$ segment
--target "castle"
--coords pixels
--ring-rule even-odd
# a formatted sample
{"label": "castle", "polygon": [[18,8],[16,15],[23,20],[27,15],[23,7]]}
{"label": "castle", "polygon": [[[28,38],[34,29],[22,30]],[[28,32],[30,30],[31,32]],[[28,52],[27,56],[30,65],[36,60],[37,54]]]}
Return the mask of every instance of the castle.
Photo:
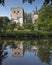
{"label": "castle", "polygon": [[23,8],[11,8],[11,19],[21,26],[22,26],[24,18],[24,12]]}
{"label": "castle", "polygon": [[[21,26],[22,26],[22,25],[24,21],[24,9],[22,8],[11,8],[11,19]],[[36,11],[33,11],[32,14],[32,23],[34,24],[36,21],[38,17],[37,8],[36,6]]]}

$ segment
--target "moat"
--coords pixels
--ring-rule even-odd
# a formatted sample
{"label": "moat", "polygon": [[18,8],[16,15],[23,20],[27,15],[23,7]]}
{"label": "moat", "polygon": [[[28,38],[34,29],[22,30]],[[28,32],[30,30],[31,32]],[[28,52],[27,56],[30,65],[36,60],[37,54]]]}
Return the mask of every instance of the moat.
{"label": "moat", "polygon": [[10,40],[7,39],[3,40],[5,39],[0,39],[0,65],[52,65],[52,39],[42,39],[28,40],[22,40],[8,39]]}

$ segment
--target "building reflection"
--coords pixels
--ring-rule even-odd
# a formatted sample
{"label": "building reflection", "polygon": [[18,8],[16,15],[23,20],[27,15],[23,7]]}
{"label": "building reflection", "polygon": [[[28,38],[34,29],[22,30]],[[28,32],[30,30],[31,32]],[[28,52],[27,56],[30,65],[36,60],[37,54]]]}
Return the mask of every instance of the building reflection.
{"label": "building reflection", "polygon": [[38,49],[36,46],[37,45],[32,45],[31,47],[31,51],[35,53],[35,55],[37,55]]}
{"label": "building reflection", "polygon": [[[20,57],[25,55],[24,54],[28,49],[29,52],[33,52],[36,56],[38,49],[36,46],[37,45],[33,45],[29,43],[31,42],[27,43],[23,41],[19,41],[21,42],[16,42],[14,43],[14,47],[12,49],[12,55],[15,56],[19,57],[18,56]],[[17,43],[18,43],[18,44],[17,45]],[[29,45],[28,46],[28,44],[29,44]],[[16,45],[16,46],[15,47],[15,45]]]}
{"label": "building reflection", "polygon": [[23,45],[23,41],[20,42],[20,43],[16,45],[16,48],[13,48],[12,51],[12,55],[15,56],[23,56],[24,54]]}

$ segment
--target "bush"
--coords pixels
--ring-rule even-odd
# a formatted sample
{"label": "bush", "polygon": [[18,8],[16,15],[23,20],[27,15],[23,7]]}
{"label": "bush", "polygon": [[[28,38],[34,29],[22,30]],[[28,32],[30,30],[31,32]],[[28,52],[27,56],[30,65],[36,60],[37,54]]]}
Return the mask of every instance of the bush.
{"label": "bush", "polygon": [[11,31],[1,31],[0,29],[0,36],[3,37],[11,37],[15,38],[13,37],[20,38],[27,37],[28,38],[32,38],[39,37],[43,37],[52,36],[52,32],[43,31],[39,30],[32,31],[28,30],[23,30],[13,31],[9,30]]}

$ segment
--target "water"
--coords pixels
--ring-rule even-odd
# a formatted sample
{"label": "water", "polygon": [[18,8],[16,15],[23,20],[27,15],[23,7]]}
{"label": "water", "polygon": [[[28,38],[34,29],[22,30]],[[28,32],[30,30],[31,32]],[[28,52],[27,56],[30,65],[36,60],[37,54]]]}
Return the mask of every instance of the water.
{"label": "water", "polygon": [[42,39],[28,40],[13,40],[15,39],[11,40],[12,39],[8,40],[0,39],[0,65],[52,65],[52,39]]}

